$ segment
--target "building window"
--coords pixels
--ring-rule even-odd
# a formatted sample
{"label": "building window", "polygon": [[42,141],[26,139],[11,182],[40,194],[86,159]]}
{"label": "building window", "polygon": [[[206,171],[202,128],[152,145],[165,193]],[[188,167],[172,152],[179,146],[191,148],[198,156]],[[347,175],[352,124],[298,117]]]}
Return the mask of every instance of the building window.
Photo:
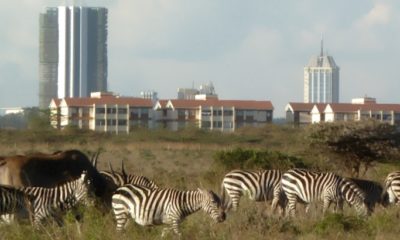
{"label": "building window", "polygon": [[104,126],[105,124],[105,120],[101,119],[96,119],[96,126]]}
{"label": "building window", "polygon": [[96,108],[96,114],[104,114],[105,112],[105,108]]}
{"label": "building window", "polygon": [[221,128],[222,126],[222,122],[220,121],[213,121],[213,128]]}
{"label": "building window", "polygon": [[202,116],[211,116],[211,110],[203,110],[202,112]]}
{"label": "building window", "polygon": [[233,115],[233,111],[231,110],[224,110],[224,116],[232,116]]}
{"label": "building window", "polygon": [[125,108],[118,108],[118,114],[126,114],[127,113],[127,109]]}
{"label": "building window", "polygon": [[107,108],[107,114],[115,114],[116,112],[116,108]]}
{"label": "building window", "polygon": [[124,119],[120,120],[122,119],[118,120],[118,125],[121,126],[126,126],[127,124],[127,120]]}
{"label": "building window", "polygon": [[107,119],[107,125],[110,126],[115,126],[116,124],[116,120],[114,119]]}
{"label": "building window", "polygon": [[222,115],[222,111],[220,110],[213,110],[213,116],[221,116]]}

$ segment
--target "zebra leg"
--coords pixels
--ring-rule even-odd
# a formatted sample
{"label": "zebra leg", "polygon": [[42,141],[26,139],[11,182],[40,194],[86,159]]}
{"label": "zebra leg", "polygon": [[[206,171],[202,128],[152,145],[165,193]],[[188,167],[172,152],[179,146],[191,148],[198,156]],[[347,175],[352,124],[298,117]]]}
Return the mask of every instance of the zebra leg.
{"label": "zebra leg", "polygon": [[120,212],[122,213],[115,214],[115,216],[117,224],[116,229],[117,231],[121,231],[127,227],[129,223],[129,217],[128,213],[124,212]]}
{"label": "zebra leg", "polygon": [[295,215],[296,209],[297,197],[294,195],[289,195],[287,196],[288,200],[288,212],[289,216],[294,217]]}
{"label": "zebra leg", "polygon": [[330,199],[326,198],[325,197],[323,204],[323,214],[325,214],[327,210],[327,208],[328,210],[330,206],[332,201]]}

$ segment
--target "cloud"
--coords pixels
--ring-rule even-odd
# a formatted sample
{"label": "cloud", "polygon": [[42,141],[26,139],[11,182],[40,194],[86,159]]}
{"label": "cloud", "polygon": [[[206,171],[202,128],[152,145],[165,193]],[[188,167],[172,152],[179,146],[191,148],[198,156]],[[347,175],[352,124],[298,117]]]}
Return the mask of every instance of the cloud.
{"label": "cloud", "polygon": [[377,25],[385,25],[389,23],[391,19],[392,13],[391,7],[386,3],[380,2],[376,2],[372,9],[365,15],[355,23],[357,27],[363,29],[367,29],[373,27]]}

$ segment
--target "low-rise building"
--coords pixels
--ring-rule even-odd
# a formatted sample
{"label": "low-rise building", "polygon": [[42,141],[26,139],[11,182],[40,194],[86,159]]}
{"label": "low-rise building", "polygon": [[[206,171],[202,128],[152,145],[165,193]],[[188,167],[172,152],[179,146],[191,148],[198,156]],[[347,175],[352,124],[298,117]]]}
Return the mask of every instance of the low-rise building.
{"label": "low-rise building", "polygon": [[90,98],[74,98],[52,99],[50,106],[51,125],[56,128],[62,129],[68,126],[76,126],[81,129],[88,129],[96,131],[120,133],[128,133],[135,127],[143,127],[150,128],[163,127],[172,130],[177,130],[185,127],[192,126],[204,129],[227,131],[233,131],[239,127],[248,126],[260,126],[266,123],[271,123],[273,116],[273,107],[271,101],[235,100],[220,100],[216,98],[197,100],[178,99],[153,101],[149,99],[116,96],[111,93],[92,93]]}
{"label": "low-rise building", "polygon": [[202,129],[206,129],[224,131],[233,131],[238,128],[245,126],[260,126],[272,122],[273,114],[273,107],[271,101],[237,100],[221,100],[213,98],[212,99],[196,100],[188,100],[180,99],[168,100],[167,102],[156,104],[155,110],[163,112],[163,114],[159,114],[156,116],[163,116],[156,120],[164,123],[162,124],[172,130],[176,130],[191,125]]}
{"label": "low-rise building", "polygon": [[130,97],[122,97],[116,96],[111,93],[92,93],[90,98],[74,98],[52,99],[50,106],[50,111],[51,125],[56,128],[62,129],[68,126],[76,126],[81,129],[87,129],[104,132],[125,133],[129,133],[133,127],[152,127],[153,119],[153,103],[151,99],[147,99]]}
{"label": "low-rise building", "polygon": [[373,119],[395,125],[400,125],[400,104],[378,104],[374,98],[360,98],[352,100],[352,103],[339,103],[317,104],[312,104],[311,112],[307,112],[310,107],[307,103],[289,103],[285,109],[287,113],[287,122],[299,125],[303,124],[325,122],[348,121],[359,121],[369,119]]}

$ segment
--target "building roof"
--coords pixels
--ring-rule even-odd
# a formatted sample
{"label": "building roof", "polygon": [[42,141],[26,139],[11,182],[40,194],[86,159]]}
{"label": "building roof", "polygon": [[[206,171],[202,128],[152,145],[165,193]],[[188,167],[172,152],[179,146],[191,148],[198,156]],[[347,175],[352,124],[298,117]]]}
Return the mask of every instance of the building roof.
{"label": "building roof", "polygon": [[237,109],[241,109],[262,110],[273,110],[273,104],[269,101],[244,100],[221,100],[217,99],[197,100],[176,99],[172,99],[170,102],[174,108],[182,108],[186,109],[190,108],[207,107],[234,107]]}
{"label": "building roof", "polygon": [[370,103],[362,104],[342,103],[332,103],[330,104],[329,104],[333,112],[355,112],[360,110],[363,111],[391,111],[400,112],[400,104],[380,104]]}
{"label": "building roof", "polygon": [[[58,99],[68,106],[74,106],[79,107],[97,105],[128,105],[132,106],[149,107],[153,107],[153,103],[151,99],[147,99],[131,97],[127,97],[107,96],[103,96],[105,97],[97,98],[92,98],[88,97],[82,98],[70,98]],[[61,103],[57,105],[59,106]]]}
{"label": "building roof", "polygon": [[286,105],[286,110],[287,112],[288,108],[294,112],[311,112],[312,109],[315,104],[314,103],[310,103],[294,102],[289,102],[287,106]]}
{"label": "building roof", "polygon": [[319,67],[326,68],[338,68],[332,56],[325,55],[321,56],[314,55],[316,56],[312,56],[307,66],[305,67],[311,67],[315,68]]}

